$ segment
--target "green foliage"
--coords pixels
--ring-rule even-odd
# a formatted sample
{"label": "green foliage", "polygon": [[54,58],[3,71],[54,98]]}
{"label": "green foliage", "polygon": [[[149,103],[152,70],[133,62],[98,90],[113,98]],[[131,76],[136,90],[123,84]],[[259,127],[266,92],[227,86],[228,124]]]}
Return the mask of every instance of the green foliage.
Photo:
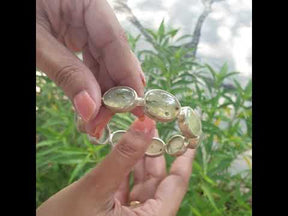
{"label": "green foliage", "polygon": [[[134,37],[130,34],[128,38],[133,49],[142,63],[142,67],[147,79],[147,89],[163,89],[177,96],[183,106],[190,106],[202,112],[203,128],[205,136],[198,150],[193,167],[193,173],[190,180],[189,188],[178,212],[178,216],[221,216],[247,216],[252,214],[250,201],[252,194],[251,169],[238,174],[232,175],[229,171],[231,164],[237,157],[251,148],[252,100],[252,81],[248,82],[247,86],[242,87],[237,80],[237,72],[230,72],[226,63],[218,70],[191,57],[193,49],[185,47],[184,39],[192,36],[186,35],[178,37],[178,29],[167,29],[163,21],[157,30],[147,30],[153,40],[149,42],[153,46],[153,50],[141,50],[137,51],[136,46],[140,36]],[[77,132],[74,123],[74,116],[70,102],[59,88],[41,73],[37,71],[37,85],[41,90],[37,95],[37,188],[37,206],[54,193],[82,176],[102,160],[109,151],[109,146],[95,146],[90,144],[86,136]],[[120,129],[127,129],[133,120],[132,114],[115,115],[110,125],[113,130]],[[173,123],[157,124],[160,136],[164,141],[173,134],[179,133],[179,129]],[[227,80],[233,80],[233,88],[225,86]],[[169,167],[174,158],[166,155],[167,162]],[[251,168],[249,157],[243,156]]]}

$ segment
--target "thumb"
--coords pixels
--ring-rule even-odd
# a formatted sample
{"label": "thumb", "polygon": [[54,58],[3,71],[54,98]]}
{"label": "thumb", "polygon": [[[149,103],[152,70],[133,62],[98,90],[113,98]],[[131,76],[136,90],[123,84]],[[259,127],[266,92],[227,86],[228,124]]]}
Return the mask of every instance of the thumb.
{"label": "thumb", "polygon": [[65,94],[69,97],[78,113],[85,121],[88,121],[97,115],[98,112],[101,105],[101,90],[92,72],[79,59],[54,37],[43,27],[39,24],[37,24],[36,49],[36,57],[37,67],[41,70],[46,73],[48,77],[54,81],[58,86],[62,88]]}
{"label": "thumb", "polygon": [[117,191],[119,187],[125,178],[131,171],[135,165],[144,155],[154,135],[156,130],[154,121],[146,117],[142,122],[138,119],[134,122],[128,131],[123,135],[118,143],[107,157],[93,170],[85,177],[88,185],[91,185],[91,187],[87,186],[92,190],[96,190],[93,194],[103,195],[106,194],[110,195]]}

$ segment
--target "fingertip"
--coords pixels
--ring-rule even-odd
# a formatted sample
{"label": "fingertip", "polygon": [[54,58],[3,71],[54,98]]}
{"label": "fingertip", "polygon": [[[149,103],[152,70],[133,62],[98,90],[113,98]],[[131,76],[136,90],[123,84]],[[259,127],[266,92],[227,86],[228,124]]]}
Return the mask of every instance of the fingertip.
{"label": "fingertip", "polygon": [[146,116],[142,117],[144,118],[139,119],[139,118],[135,120],[133,124],[132,124],[130,128],[132,131],[141,132],[148,136],[152,136],[151,137],[155,135],[156,126],[156,122],[148,117]]}

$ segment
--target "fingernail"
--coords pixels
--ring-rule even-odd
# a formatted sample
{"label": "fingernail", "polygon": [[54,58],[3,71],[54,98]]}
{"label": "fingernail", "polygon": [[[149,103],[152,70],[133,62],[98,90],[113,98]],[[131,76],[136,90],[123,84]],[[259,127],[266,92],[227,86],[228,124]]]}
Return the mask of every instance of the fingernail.
{"label": "fingernail", "polygon": [[131,129],[132,130],[137,132],[141,132],[144,133],[144,134],[152,137],[154,135],[155,131],[156,125],[155,121],[147,117],[145,117],[143,121],[139,121],[139,119],[138,119],[132,124]]}
{"label": "fingernail", "polygon": [[101,135],[101,131],[103,130],[110,120],[113,114],[112,113],[110,110],[106,109],[103,107],[101,107],[96,117],[92,120],[86,125],[86,131],[92,136],[97,136],[97,134]]}
{"label": "fingernail", "polygon": [[98,126],[95,131],[95,136],[98,140],[100,138],[103,132],[104,128],[105,127],[100,127]]}
{"label": "fingernail", "polygon": [[75,96],[73,100],[74,101],[75,109],[76,109],[78,113],[85,122],[89,121],[96,109],[96,104],[90,96],[86,90],[82,91]]}
{"label": "fingernail", "polygon": [[146,81],[143,71],[141,71],[140,75],[143,86],[146,86]]}
{"label": "fingernail", "polygon": [[102,121],[98,126],[96,126],[94,133],[92,135],[96,137],[98,139],[100,138],[102,134],[104,129],[108,123],[110,121],[104,121],[106,120]]}

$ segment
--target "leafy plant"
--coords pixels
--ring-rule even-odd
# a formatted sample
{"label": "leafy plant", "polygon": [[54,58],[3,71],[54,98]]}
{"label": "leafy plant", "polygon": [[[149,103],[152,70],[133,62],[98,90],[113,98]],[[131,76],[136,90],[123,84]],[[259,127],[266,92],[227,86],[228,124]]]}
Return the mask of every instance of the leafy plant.
{"label": "leafy plant", "polygon": [[[142,67],[147,79],[147,89],[162,89],[168,91],[177,96],[182,106],[191,106],[201,113],[205,137],[197,152],[196,158],[193,165],[193,173],[190,180],[189,188],[178,213],[179,216],[184,215],[236,216],[251,215],[251,199],[252,193],[251,168],[233,176],[230,171],[231,165],[236,158],[251,149],[252,99],[252,81],[248,82],[247,86],[242,87],[237,80],[237,72],[229,71],[226,63],[218,70],[191,57],[193,49],[187,47],[185,41],[190,35],[178,36],[178,29],[168,29],[163,20],[157,31],[150,29],[146,30],[154,41],[148,41],[154,49],[144,50],[137,50],[137,42],[141,39],[140,35],[134,37],[129,34],[128,40],[142,63]],[[90,143],[86,136],[76,131],[71,103],[64,95],[62,91],[41,72],[37,72],[37,85],[40,91],[37,95],[37,157],[37,206],[39,205],[55,192],[82,176],[102,160],[109,151],[109,146],[95,146]],[[113,130],[120,129],[127,129],[133,120],[132,114],[115,115],[110,125]],[[173,134],[179,133],[177,126],[173,123],[157,124],[160,136],[164,141]],[[169,167],[174,158],[166,155],[167,162]],[[250,159],[246,156],[242,156],[250,166]],[[233,80],[233,86],[226,85],[228,80]]]}

